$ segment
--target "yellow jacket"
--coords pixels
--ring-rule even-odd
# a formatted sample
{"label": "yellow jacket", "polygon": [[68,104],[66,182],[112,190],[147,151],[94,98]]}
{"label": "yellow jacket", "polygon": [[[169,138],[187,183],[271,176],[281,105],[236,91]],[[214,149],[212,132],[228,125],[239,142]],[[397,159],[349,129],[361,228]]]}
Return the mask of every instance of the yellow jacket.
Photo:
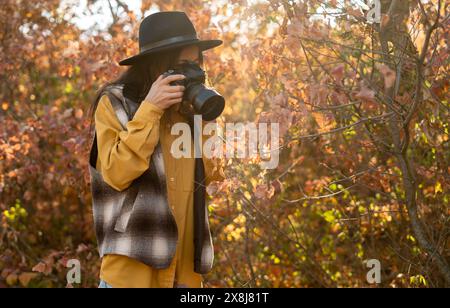
{"label": "yellow jacket", "polygon": [[[143,101],[131,121],[127,124],[128,130],[124,132],[107,95],[102,95],[95,113],[95,124],[97,137],[98,153],[96,169],[100,171],[106,183],[118,190],[122,190],[126,188],[149,167],[148,162],[154,148],[159,140],[161,144],[166,172],[168,201],[173,213],[177,224],[178,234],[177,252],[170,266],[165,269],[155,269],[128,257],[119,255],[106,255],[102,260],[100,272],[100,278],[114,287],[172,287],[176,285],[182,285],[190,287],[202,287],[202,276],[194,272],[193,199],[194,158],[183,158],[175,159],[170,153],[171,144],[178,136],[171,135],[171,128],[174,123],[186,122],[184,118],[178,111],[179,105],[175,105],[165,111],[147,101]],[[214,168],[212,160],[204,159],[207,186],[212,181],[221,179],[219,172],[212,172]]]}

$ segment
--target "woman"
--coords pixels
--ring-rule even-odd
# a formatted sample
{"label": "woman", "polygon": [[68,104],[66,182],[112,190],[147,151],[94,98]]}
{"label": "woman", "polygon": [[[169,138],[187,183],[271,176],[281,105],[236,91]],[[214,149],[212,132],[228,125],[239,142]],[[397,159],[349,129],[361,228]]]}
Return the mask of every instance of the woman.
{"label": "woman", "polygon": [[[204,203],[204,187],[213,180],[221,180],[219,173],[213,171],[212,162],[206,159],[184,158],[176,159],[171,154],[171,144],[178,137],[171,134],[171,128],[175,123],[188,122],[187,105],[183,100],[184,86],[170,84],[175,81],[182,80],[186,77],[179,74],[163,77],[162,74],[175,65],[190,61],[202,65],[202,51],[221,45],[221,40],[199,40],[191,22],[183,12],[161,12],[150,15],[143,20],[139,30],[139,54],[121,61],[119,65],[130,65],[129,69],[116,80],[101,88],[93,106],[95,125],[95,136],[91,150],[90,165],[94,219],[99,249],[102,260],[100,273],[101,287],[202,287],[202,274],[211,270],[213,253],[206,209],[195,205]],[[193,181],[204,173],[201,186],[195,186]]]}

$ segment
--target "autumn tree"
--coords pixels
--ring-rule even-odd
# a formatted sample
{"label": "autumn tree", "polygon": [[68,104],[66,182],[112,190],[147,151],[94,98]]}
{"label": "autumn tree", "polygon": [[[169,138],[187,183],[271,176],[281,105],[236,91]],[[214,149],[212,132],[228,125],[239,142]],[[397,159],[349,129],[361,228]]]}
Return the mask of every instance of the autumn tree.
{"label": "autumn tree", "polygon": [[[92,224],[91,203],[87,170],[87,154],[91,126],[88,110],[98,88],[122,71],[117,61],[136,53],[139,19],[154,10],[183,10],[188,14],[202,38],[221,38],[226,44],[204,54],[209,83],[227,98],[227,106],[219,122],[280,123],[279,166],[275,169],[261,169],[262,157],[224,160],[226,180],[208,186],[210,216],[216,250],[214,271],[206,276],[206,286],[241,287],[368,287],[366,260],[377,259],[382,263],[382,287],[434,287],[450,285],[448,258],[449,211],[448,62],[448,4],[441,0],[419,1],[381,0],[380,20],[368,19],[371,7],[361,6],[362,1],[345,0],[189,1],[142,1],[139,13],[130,8],[125,0],[89,0],[84,12],[90,20],[101,14],[110,21],[105,27],[79,28],[71,1],[48,0],[31,2],[4,0],[0,9],[0,58],[0,211],[0,286],[65,286],[66,261],[77,257],[83,264],[82,286],[97,286],[99,264]],[[100,3],[105,4],[105,11],[96,12]]]}

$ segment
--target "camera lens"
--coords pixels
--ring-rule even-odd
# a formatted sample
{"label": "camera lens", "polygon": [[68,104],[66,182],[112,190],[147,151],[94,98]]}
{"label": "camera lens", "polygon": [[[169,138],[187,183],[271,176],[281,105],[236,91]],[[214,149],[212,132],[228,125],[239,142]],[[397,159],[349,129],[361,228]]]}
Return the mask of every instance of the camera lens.
{"label": "camera lens", "polygon": [[198,85],[199,88],[192,102],[194,107],[195,111],[202,115],[203,120],[210,121],[216,119],[223,112],[225,104],[224,98],[213,89],[209,89],[204,87],[203,85]]}

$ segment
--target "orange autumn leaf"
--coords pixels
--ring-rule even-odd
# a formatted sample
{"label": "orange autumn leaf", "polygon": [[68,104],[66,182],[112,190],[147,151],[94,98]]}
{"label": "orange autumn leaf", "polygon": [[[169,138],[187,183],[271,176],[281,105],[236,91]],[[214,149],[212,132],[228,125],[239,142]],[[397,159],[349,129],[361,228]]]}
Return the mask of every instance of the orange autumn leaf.
{"label": "orange autumn leaf", "polygon": [[388,89],[393,87],[395,83],[396,79],[396,73],[388,66],[384,64],[380,64],[378,62],[376,66],[381,73],[384,79],[385,88]]}

